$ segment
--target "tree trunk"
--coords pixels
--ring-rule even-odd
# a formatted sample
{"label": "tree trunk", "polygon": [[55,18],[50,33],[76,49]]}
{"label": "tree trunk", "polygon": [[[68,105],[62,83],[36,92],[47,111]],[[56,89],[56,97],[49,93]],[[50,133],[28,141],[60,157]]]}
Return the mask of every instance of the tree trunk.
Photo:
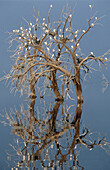
{"label": "tree trunk", "polygon": [[[79,125],[82,113],[82,110],[83,102],[79,103],[77,103],[77,105],[75,115],[73,120],[72,123],[73,124],[75,125],[75,129],[77,127],[79,129]],[[78,136],[79,134],[79,130],[77,132]]]}
{"label": "tree trunk", "polygon": [[51,88],[52,88],[55,95],[57,99],[56,100],[56,101],[60,101],[63,100],[63,96],[61,96],[59,91],[57,82],[56,77],[56,71],[52,71],[51,75],[52,77],[51,78],[52,84]]}
{"label": "tree trunk", "polygon": [[30,71],[31,80],[30,81],[30,89],[31,95],[30,93],[31,98],[36,98],[35,91],[35,82],[34,78],[32,74],[33,74],[33,68],[31,68]]}
{"label": "tree trunk", "polygon": [[74,80],[73,80],[75,87],[77,98],[77,103],[83,103],[82,89],[80,79],[80,70],[79,66],[76,70],[76,74]]}
{"label": "tree trunk", "polygon": [[[33,71],[33,66],[30,70],[30,78],[31,76],[30,83],[30,93],[31,91],[30,97],[32,98],[36,98],[35,89],[35,78],[33,74],[34,70]],[[34,55],[36,54],[36,49],[34,49]],[[30,67],[33,63],[31,60]],[[34,58],[33,56],[33,61],[34,59]],[[30,57],[30,52],[29,55]]]}
{"label": "tree trunk", "polygon": [[51,115],[52,115],[48,122],[46,123],[49,124],[49,130],[51,135],[52,132],[56,132],[56,120],[59,108],[61,104],[60,102],[56,102],[54,107],[52,111],[51,110]]}

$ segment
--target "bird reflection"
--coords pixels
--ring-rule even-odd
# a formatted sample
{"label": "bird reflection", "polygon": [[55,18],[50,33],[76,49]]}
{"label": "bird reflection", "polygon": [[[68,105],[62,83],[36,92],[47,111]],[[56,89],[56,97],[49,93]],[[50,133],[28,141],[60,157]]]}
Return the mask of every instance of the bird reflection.
{"label": "bird reflection", "polygon": [[102,81],[103,85],[102,92],[104,93],[106,90],[109,84],[109,82],[107,78],[106,78],[104,74],[102,74]]}
{"label": "bird reflection", "polygon": [[[22,106],[20,114],[17,110],[14,114],[7,115],[7,119],[9,120],[12,127],[12,133],[16,135],[17,138],[15,146],[12,145],[15,153],[13,160],[15,163],[14,169],[19,167],[21,168],[42,169],[64,169],[66,168],[71,170],[74,168],[79,168],[82,170],[85,168],[80,164],[80,160],[78,160],[78,156],[81,151],[81,147],[84,146],[91,150],[96,146],[100,146],[103,148],[107,143],[104,138],[96,140],[91,140],[91,133],[88,129],[84,127],[82,128],[80,124],[81,117],[82,113],[82,107],[83,103],[77,103],[75,114],[72,108],[70,114],[67,114],[67,111],[70,106],[68,106],[67,110],[64,109],[64,103],[57,101],[51,110],[41,109],[39,106],[36,113],[35,110],[35,99],[31,99],[29,110],[27,112]],[[68,117],[71,114],[71,118]]]}

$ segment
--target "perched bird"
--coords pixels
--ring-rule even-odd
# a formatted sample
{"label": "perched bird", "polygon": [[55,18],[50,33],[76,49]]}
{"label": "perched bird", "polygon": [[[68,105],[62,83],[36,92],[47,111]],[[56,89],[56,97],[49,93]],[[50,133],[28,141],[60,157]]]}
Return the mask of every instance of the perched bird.
{"label": "perched bird", "polygon": [[49,36],[50,34],[53,38],[55,36],[55,32],[49,31]]}
{"label": "perched bird", "polygon": [[34,44],[40,44],[40,38],[39,40],[36,36],[33,40]]}
{"label": "perched bird", "polygon": [[80,57],[80,58],[77,57],[76,59],[78,64],[84,59]]}

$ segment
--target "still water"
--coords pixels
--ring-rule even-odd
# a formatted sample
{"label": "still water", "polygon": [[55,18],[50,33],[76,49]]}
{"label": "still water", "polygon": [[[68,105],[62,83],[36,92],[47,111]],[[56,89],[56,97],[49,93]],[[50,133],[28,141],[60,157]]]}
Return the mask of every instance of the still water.
{"label": "still water", "polygon": [[[105,89],[104,93],[102,92],[105,87],[103,81],[103,74],[110,83],[110,63],[106,71],[103,67],[101,72],[94,72],[88,77],[87,81],[82,82],[83,86],[83,91],[84,101],[83,105],[77,106],[75,100],[72,104],[70,101],[62,103],[56,102],[52,98],[52,102],[50,99],[36,99],[36,103],[33,112],[28,107],[32,101],[24,101],[25,97],[19,98],[19,94],[14,95],[14,93],[10,94],[10,89],[4,85],[4,81],[0,83],[0,114],[2,115],[0,119],[3,123],[0,123],[0,169],[9,169],[17,167],[27,167],[39,169],[66,169],[109,170],[110,168],[110,144],[109,146],[110,138],[110,85]],[[24,17],[29,20],[33,20],[33,5],[35,9],[40,11],[42,16],[46,16],[51,1],[34,1],[30,2],[24,1],[23,2],[19,1],[15,2],[11,1],[0,1],[0,20],[2,24],[0,24],[0,60],[1,58],[0,67],[0,77],[4,76],[4,71],[8,72],[11,67],[11,60],[9,59],[10,53],[7,52],[8,44],[7,34],[5,32],[17,29],[24,24],[22,17]],[[110,33],[109,29],[110,25],[110,12],[109,14],[110,5],[110,1],[94,1],[83,1],[83,3],[77,3],[78,12],[76,9],[75,20],[75,27],[82,25],[83,27],[88,17],[88,6],[90,3],[94,4],[95,11],[98,11],[99,16],[106,15],[102,21],[103,26],[99,26],[92,31],[86,39],[86,37],[81,45],[84,50],[83,52],[87,53],[93,50],[96,55],[104,53],[108,49],[110,48]],[[53,1],[54,17],[58,17],[60,10],[59,6],[65,5],[65,1]],[[73,2],[74,1],[69,1],[71,7]],[[55,12],[56,8],[58,11],[57,15]]]}

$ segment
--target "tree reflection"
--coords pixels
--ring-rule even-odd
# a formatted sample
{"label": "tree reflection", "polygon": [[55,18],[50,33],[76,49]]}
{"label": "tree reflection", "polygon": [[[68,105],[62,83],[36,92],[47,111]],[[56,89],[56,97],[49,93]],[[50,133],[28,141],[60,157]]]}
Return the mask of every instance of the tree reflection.
{"label": "tree reflection", "polygon": [[[6,114],[6,117],[9,121],[12,127],[12,133],[17,136],[16,144],[12,146],[14,150],[14,157],[13,159],[15,163],[15,167],[26,167],[35,169],[36,168],[40,169],[43,168],[50,168],[55,169],[67,167],[70,169],[73,169],[73,167],[79,167],[80,169],[84,169],[83,165],[80,165],[80,160],[78,160],[78,155],[80,154],[82,146],[86,146],[90,150],[99,145],[99,146],[105,149],[107,148],[105,147],[110,145],[106,142],[104,137],[99,140],[92,140],[91,133],[87,128],[81,127],[81,123],[82,107],[83,103],[77,103],[75,114],[73,110],[71,114],[70,114],[68,114],[70,106],[69,105],[65,111],[64,106],[66,105],[59,101],[58,100],[50,111],[46,111],[46,109],[42,110],[41,108],[37,109],[37,114],[34,110],[35,104],[35,99],[31,99],[29,110],[26,112],[22,105],[21,112],[15,111],[16,112],[11,111],[10,114]],[[12,155],[8,153],[9,157]]]}

